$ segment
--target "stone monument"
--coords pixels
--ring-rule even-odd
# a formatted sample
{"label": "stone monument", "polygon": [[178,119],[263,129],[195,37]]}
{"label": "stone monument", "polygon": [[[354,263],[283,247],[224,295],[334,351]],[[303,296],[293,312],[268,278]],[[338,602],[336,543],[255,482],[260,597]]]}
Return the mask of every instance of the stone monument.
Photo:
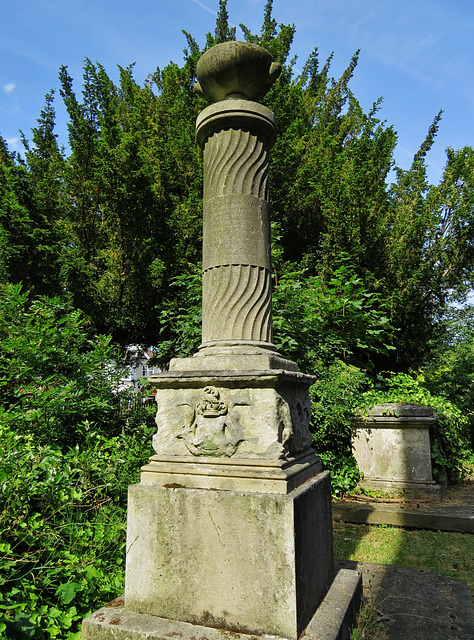
{"label": "stone monument", "polygon": [[352,418],[353,430],[352,447],[359,469],[363,475],[360,485],[368,489],[386,492],[403,493],[414,498],[428,496],[442,498],[442,486],[435,482],[432,475],[430,429],[436,421],[431,407],[405,404],[386,404],[374,406],[365,417]]}
{"label": "stone monument", "polygon": [[[272,341],[270,237],[268,188],[269,152],[277,136],[273,113],[258,102],[280,74],[280,67],[264,49],[250,43],[230,42],[216,45],[203,54],[197,66],[197,92],[213,102],[197,118],[196,139],[204,153],[203,250],[203,302],[202,343],[195,357],[171,360],[169,371],[149,378],[156,388],[157,432],[152,441],[156,453],[142,470],[140,483],[129,487],[125,600],[119,615],[102,610],[84,621],[83,638],[102,637],[164,637],[163,625],[173,624],[174,634],[182,634],[184,624],[193,637],[223,633],[270,635],[296,640],[312,619],[332,583],[334,575],[330,478],[312,449],[309,428],[310,404],[308,389],[315,378],[298,372],[297,365],[279,356]],[[111,614],[118,620],[111,632]]]}

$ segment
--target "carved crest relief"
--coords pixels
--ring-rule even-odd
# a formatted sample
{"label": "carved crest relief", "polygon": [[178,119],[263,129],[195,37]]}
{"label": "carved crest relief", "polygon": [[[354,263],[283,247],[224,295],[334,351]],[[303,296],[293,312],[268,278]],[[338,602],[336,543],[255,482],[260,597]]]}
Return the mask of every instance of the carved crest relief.
{"label": "carved crest relief", "polygon": [[212,386],[206,386],[203,390],[200,398],[191,414],[183,412],[184,423],[177,437],[183,440],[187,448],[193,455],[202,456],[223,456],[230,457],[235,453],[240,442],[244,440],[243,433],[237,413],[229,410],[228,404],[221,399],[219,390]]}

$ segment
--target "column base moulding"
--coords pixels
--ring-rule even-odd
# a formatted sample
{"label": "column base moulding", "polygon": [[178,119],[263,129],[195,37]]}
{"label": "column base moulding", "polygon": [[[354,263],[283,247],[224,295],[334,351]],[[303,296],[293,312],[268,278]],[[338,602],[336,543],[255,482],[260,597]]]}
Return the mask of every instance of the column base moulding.
{"label": "column base moulding", "polygon": [[150,458],[150,463],[141,468],[141,483],[158,485],[170,488],[198,488],[266,493],[287,494],[322,471],[322,465],[319,457],[311,449],[292,458],[281,460],[241,459],[229,459],[206,457],[195,458],[188,456],[165,456],[155,455]]}

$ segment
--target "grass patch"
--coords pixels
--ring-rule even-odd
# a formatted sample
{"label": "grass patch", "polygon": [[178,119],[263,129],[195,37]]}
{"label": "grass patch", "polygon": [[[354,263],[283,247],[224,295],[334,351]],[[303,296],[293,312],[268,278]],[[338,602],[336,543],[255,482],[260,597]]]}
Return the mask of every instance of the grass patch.
{"label": "grass patch", "polygon": [[467,583],[472,595],[474,596],[474,538],[473,534],[463,533],[408,529],[383,525],[364,525],[335,522],[333,530],[335,555],[338,559],[422,568],[431,570],[444,577],[462,579]]}
{"label": "grass patch", "polygon": [[[408,529],[383,525],[366,525],[338,522],[333,523],[334,543],[334,552],[337,559],[390,565],[407,566],[431,570],[442,577],[461,579],[466,582],[474,599],[474,536],[470,534],[425,530]],[[364,585],[364,594],[359,619],[358,628],[353,630],[350,640],[387,640],[386,630],[381,618],[381,613],[372,596],[370,588]]]}
{"label": "grass patch", "polygon": [[353,629],[349,640],[388,640],[386,631],[380,621],[380,614],[374,602],[370,597],[366,596],[364,591],[362,603],[358,618],[358,623],[357,628]]}

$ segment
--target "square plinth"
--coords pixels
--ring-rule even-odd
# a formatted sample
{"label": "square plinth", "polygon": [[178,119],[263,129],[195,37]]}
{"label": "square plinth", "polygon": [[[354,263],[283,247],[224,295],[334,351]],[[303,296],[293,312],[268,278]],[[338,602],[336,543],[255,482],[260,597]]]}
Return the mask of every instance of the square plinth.
{"label": "square plinth", "polygon": [[286,495],[266,493],[168,487],[140,483],[129,488],[125,606],[130,611],[243,633],[276,635],[295,640],[311,619],[333,580],[333,555],[332,522],[329,473],[322,472]]}
{"label": "square plinth", "polygon": [[360,470],[366,480],[377,480],[391,482],[420,483],[434,484],[432,474],[429,428],[433,421],[426,421],[422,423],[404,422],[395,418],[390,423],[387,417],[383,423],[371,423],[367,426],[358,426],[353,437],[353,451]]}

